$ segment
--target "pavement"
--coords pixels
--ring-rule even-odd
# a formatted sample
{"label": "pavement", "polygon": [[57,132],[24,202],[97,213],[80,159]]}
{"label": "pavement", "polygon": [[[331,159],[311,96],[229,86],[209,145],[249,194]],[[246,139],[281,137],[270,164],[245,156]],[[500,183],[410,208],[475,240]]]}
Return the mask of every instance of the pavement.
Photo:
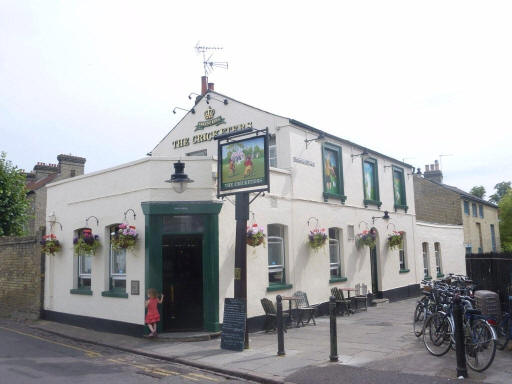
{"label": "pavement", "polygon": [[[284,336],[286,356],[277,357],[277,333],[250,333],[250,348],[239,353],[220,349],[220,338],[193,342],[162,341],[94,331],[82,328],[41,320],[30,325],[35,328],[76,340],[119,349],[124,351],[163,359],[263,383],[305,382],[299,378],[307,378],[313,372],[336,372],[334,378],[354,376],[360,379],[366,377],[364,383],[391,382],[401,383],[450,382],[456,378],[456,367],[455,352],[450,352],[442,357],[434,357],[427,352],[421,340],[415,337],[412,328],[412,315],[417,299],[410,299],[375,307],[347,316],[337,318],[338,347],[339,362],[329,363],[330,348],[329,317],[318,317],[315,325],[288,329]],[[468,367],[469,378],[477,382],[494,383],[512,383],[512,351],[498,351],[491,367],[483,373],[472,372]],[[356,383],[360,381],[347,381]]]}

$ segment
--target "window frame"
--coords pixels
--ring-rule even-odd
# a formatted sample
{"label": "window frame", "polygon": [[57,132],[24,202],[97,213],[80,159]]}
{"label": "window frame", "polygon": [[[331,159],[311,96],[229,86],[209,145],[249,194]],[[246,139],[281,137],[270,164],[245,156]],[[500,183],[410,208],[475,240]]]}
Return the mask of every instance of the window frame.
{"label": "window frame", "polygon": [[[77,271],[76,269],[77,277],[77,290],[92,291],[92,261],[93,253],[84,253],[83,251],[79,250],[77,254]],[[82,262],[85,261],[84,257],[88,257],[90,261],[91,271],[88,273],[82,273]],[[76,231],[76,235],[79,239],[81,237],[84,230],[86,229],[90,230],[90,228],[81,228]],[[89,280],[89,285],[84,285],[84,280]]]}
{"label": "window frame", "polygon": [[[269,167],[272,167],[277,168],[277,139],[276,134],[269,134],[269,142],[268,146],[269,160]],[[274,156],[271,156],[271,152],[273,148],[274,152]],[[272,141],[273,139],[273,143],[272,145]]]}
{"label": "window frame", "polygon": [[471,203],[472,217],[478,217],[478,213],[477,204],[475,203]]}
{"label": "window frame", "polygon": [[423,242],[422,245],[423,266],[424,274],[423,278],[431,278],[430,271],[429,249],[429,245],[428,242]]}
{"label": "window frame", "polygon": [[464,200],[463,202],[464,206],[464,213],[469,216],[470,216],[470,207],[469,202],[468,200]]}
{"label": "window frame", "polygon": [[[275,223],[273,224],[267,224],[267,246],[268,248],[267,253],[268,281],[269,287],[274,286],[279,286],[286,285],[286,247],[285,243],[286,239],[286,235],[285,226],[282,224]],[[281,259],[282,264],[278,265],[269,265],[270,249],[270,245],[272,241],[279,239],[281,243]],[[275,273],[280,271],[282,275],[280,282],[271,281],[270,276],[271,273]],[[281,236],[270,236],[270,226],[276,226],[279,230]]]}
{"label": "window frame", "polygon": [[406,251],[406,235],[405,231],[402,235],[402,239],[398,249],[399,253],[399,267],[400,267],[399,271],[402,272],[407,272],[409,271],[408,267]]}
{"label": "window frame", "polygon": [[490,224],[491,239],[491,243],[492,251],[495,252],[497,251],[496,235],[495,226],[494,224]]}
{"label": "window frame", "polygon": [[[377,159],[370,157],[366,157],[362,159],[362,166],[363,188],[363,203],[366,209],[370,205],[374,205],[380,208],[382,204],[380,200],[379,182],[378,171],[378,164]],[[367,188],[365,176],[365,163],[372,164],[374,172],[373,173],[373,182],[375,186],[375,196],[376,200],[368,199],[366,197],[366,188]]]}
{"label": "window frame", "polygon": [[444,277],[443,270],[442,255],[441,251],[440,242],[435,242],[434,245],[434,252],[436,264],[436,269],[437,277]]}
{"label": "window frame", "polygon": [[480,218],[484,218],[484,209],[483,204],[479,204],[478,211],[479,209],[479,216]]}
{"label": "window frame", "polygon": [[[329,276],[330,280],[336,279],[340,279],[344,277],[343,253],[342,240],[342,230],[336,227],[332,227],[328,229],[329,239]],[[335,243],[337,246],[336,258],[337,262],[332,264],[331,255],[331,245],[333,245],[331,242]],[[334,237],[331,237],[331,230],[335,234]],[[335,269],[335,274],[331,273]]]}
{"label": "window frame", "polygon": [[[394,198],[394,207],[395,211],[402,208],[406,213],[408,209],[406,191],[404,172],[403,168],[393,165],[392,166],[392,182]],[[400,202],[397,202],[397,193],[394,182],[395,178],[395,172],[400,173],[401,183],[401,188],[400,195],[402,198]]]}
{"label": "window frame", "polygon": [[[119,229],[119,224],[115,224],[110,226],[109,227],[109,239],[110,243],[109,252],[109,291],[114,291],[124,293],[126,293],[126,275],[127,277],[126,268],[126,249],[119,250],[115,250],[112,246],[112,238]],[[114,273],[113,268],[114,262],[113,257],[114,259],[115,252],[124,252],[124,273]],[[125,281],[124,287],[115,287],[114,280]]]}
{"label": "window frame", "polygon": [[[329,143],[322,143],[322,170],[323,190],[323,194],[324,202],[327,202],[329,198],[339,199],[343,205],[347,198],[344,191],[343,166],[342,157],[342,148],[337,145]],[[336,176],[339,181],[339,193],[328,192],[326,189],[327,180],[326,177],[325,167],[326,153],[329,151],[334,152],[338,163],[338,168]]]}

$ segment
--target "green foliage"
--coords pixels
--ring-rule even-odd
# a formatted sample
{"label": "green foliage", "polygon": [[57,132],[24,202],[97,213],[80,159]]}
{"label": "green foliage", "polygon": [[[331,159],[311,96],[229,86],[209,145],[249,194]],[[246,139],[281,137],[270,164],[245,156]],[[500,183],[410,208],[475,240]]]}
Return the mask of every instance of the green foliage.
{"label": "green foliage", "polygon": [[512,190],[510,189],[501,199],[499,203],[499,212],[500,224],[499,222],[501,243],[503,251],[512,251]]}
{"label": "green foliage", "polygon": [[510,180],[507,182],[501,182],[495,185],[495,187],[496,193],[490,196],[489,201],[498,205],[500,201],[507,193],[509,191],[512,189]]}
{"label": "green foliage", "polygon": [[30,204],[26,194],[25,177],[23,171],[14,166],[11,161],[7,160],[5,152],[1,152],[0,157],[0,236],[13,236],[22,235],[24,231],[24,225],[27,221],[29,217],[28,213]]}
{"label": "green foliage", "polygon": [[474,186],[470,191],[469,193],[481,199],[483,199],[486,193],[484,186]]}

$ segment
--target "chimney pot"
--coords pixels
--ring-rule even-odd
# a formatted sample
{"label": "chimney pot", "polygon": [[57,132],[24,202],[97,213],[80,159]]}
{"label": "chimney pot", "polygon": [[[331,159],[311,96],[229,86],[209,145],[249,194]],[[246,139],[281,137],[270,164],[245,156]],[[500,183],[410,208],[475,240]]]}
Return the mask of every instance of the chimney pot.
{"label": "chimney pot", "polygon": [[435,160],[435,170],[439,170],[439,164],[438,160]]}
{"label": "chimney pot", "polygon": [[202,76],[201,79],[201,94],[202,96],[206,94],[208,90],[208,80],[207,76]]}
{"label": "chimney pot", "polygon": [[429,164],[425,165],[425,172],[428,172],[429,170],[429,165],[427,165]]}

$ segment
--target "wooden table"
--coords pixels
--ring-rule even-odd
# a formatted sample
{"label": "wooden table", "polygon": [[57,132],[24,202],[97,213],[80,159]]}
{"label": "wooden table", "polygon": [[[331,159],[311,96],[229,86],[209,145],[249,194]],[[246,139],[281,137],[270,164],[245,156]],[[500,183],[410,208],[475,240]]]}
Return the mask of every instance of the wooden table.
{"label": "wooden table", "polygon": [[[293,322],[292,321],[292,302],[295,302],[295,305],[298,300],[298,298],[291,296],[283,296],[281,297],[283,301],[287,300],[289,303],[289,310],[288,321],[287,323],[291,326]],[[298,323],[297,326],[298,328]]]}

